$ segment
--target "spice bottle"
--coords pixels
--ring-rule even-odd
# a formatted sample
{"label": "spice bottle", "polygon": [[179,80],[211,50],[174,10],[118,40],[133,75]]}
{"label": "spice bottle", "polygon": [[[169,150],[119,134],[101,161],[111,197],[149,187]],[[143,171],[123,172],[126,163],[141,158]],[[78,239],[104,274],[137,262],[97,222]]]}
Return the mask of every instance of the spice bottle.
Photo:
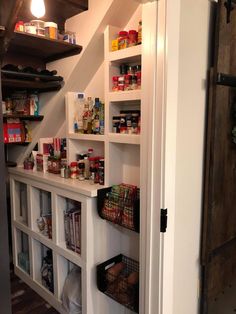
{"label": "spice bottle", "polygon": [[81,159],[80,161],[79,159],[78,166],[78,179],[81,181],[85,180],[84,171],[85,173],[85,164],[83,159]]}
{"label": "spice bottle", "polygon": [[138,30],[138,36],[137,43],[140,44],[142,43],[142,20],[139,21]]}
{"label": "spice bottle", "polygon": [[87,156],[85,156],[84,159],[84,178],[87,180],[89,180],[90,174],[90,167],[89,160]]}
{"label": "spice bottle", "polygon": [[73,179],[77,179],[78,175],[77,164],[77,162],[71,162],[70,167],[70,177]]}
{"label": "spice bottle", "polygon": [[118,79],[118,90],[120,91],[124,91],[124,76],[120,76]]}
{"label": "spice bottle", "polygon": [[118,76],[113,76],[112,80],[113,82],[112,91],[118,91]]}

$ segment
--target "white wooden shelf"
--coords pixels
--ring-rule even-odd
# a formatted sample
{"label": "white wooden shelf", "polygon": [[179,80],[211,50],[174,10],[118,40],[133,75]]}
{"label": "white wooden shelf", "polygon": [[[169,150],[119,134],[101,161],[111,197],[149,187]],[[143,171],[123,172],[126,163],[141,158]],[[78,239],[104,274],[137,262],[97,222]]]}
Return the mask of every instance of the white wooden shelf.
{"label": "white wooden shelf", "polygon": [[81,140],[90,141],[105,141],[105,137],[104,135],[88,134],[69,133],[68,136],[69,139]]}
{"label": "white wooden shelf", "polygon": [[97,190],[105,187],[97,184],[92,186],[89,182],[84,181],[80,181],[75,179],[65,179],[60,177],[60,175],[50,174],[52,173],[46,173],[29,170],[25,170],[20,167],[16,167],[18,168],[9,168],[9,173],[31,179],[37,179],[38,182],[40,182],[48,184],[55,185],[59,188],[67,189],[68,190],[82,194],[86,196],[92,197],[96,197],[97,195]]}
{"label": "white wooden shelf", "polygon": [[119,102],[126,101],[141,100],[141,90],[130,90],[132,91],[127,91],[109,92],[108,94],[108,98],[110,102]]}
{"label": "white wooden shelf", "polygon": [[123,134],[109,133],[108,139],[109,137],[109,142],[113,143],[117,143],[130,144],[140,145],[140,135],[133,134],[131,135],[127,134]]}
{"label": "white wooden shelf", "polygon": [[108,60],[111,62],[128,63],[141,63],[142,45],[139,45],[131,47],[124,49],[122,49],[117,51],[109,52],[108,56]]}

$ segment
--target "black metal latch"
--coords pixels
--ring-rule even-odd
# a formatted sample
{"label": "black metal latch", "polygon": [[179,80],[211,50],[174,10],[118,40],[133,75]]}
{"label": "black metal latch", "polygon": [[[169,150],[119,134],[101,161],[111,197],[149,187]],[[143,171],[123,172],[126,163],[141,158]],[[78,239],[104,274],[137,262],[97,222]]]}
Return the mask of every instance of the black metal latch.
{"label": "black metal latch", "polygon": [[161,233],[165,233],[167,228],[167,222],[168,218],[167,213],[168,213],[167,209],[161,209],[161,214],[160,225],[160,229]]}

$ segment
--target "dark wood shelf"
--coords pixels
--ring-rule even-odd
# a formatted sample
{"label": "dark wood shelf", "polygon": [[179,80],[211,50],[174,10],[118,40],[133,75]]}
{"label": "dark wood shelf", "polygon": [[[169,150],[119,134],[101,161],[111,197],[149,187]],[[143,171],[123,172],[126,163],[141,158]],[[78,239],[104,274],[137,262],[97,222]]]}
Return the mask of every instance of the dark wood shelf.
{"label": "dark wood shelf", "polygon": [[18,114],[14,114],[10,115],[4,114],[3,117],[4,120],[11,119],[15,119],[17,118],[21,120],[34,121],[42,121],[44,117],[44,116],[41,115],[37,116],[28,115]]}
{"label": "dark wood shelf", "polygon": [[3,143],[6,145],[11,145],[9,146],[13,145],[16,145],[27,146],[32,142],[13,142],[11,143]]}
{"label": "dark wood shelf", "polygon": [[6,88],[17,89],[23,89],[32,90],[40,92],[44,92],[55,91],[59,90],[62,88],[63,82],[55,81],[46,82],[38,81],[29,81],[25,80],[8,78],[2,77],[2,86]]}
{"label": "dark wood shelf", "polygon": [[82,50],[82,46],[68,43],[63,41],[51,39],[44,37],[22,32],[18,32],[16,31],[14,36],[10,43],[8,51],[14,53],[27,55],[35,57],[47,63],[53,61],[75,55],[79,54]]}

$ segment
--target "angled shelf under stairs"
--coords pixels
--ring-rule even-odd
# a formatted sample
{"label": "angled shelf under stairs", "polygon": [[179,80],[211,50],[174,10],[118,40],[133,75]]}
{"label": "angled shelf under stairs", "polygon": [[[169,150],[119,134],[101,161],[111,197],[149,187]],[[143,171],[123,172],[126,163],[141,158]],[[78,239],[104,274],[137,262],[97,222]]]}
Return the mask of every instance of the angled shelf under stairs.
{"label": "angled shelf under stairs", "polygon": [[13,53],[17,51],[17,53],[22,54],[29,55],[38,58],[46,63],[64,58],[75,55],[79,54],[82,50],[82,46],[75,44],[71,44],[60,40],[52,39],[40,36],[22,32],[15,31],[15,35],[11,41],[9,47],[8,51]]}

